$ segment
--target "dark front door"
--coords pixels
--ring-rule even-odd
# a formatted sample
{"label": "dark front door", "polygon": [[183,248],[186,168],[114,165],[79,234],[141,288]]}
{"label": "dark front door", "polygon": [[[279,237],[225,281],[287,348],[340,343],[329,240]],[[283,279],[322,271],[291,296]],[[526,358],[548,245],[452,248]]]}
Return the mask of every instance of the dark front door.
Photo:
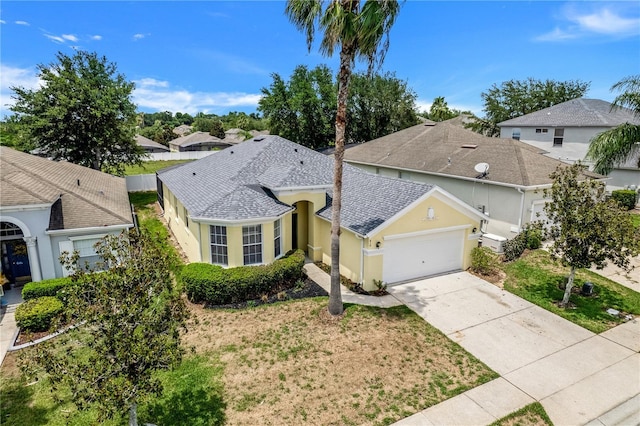
{"label": "dark front door", "polygon": [[5,242],[6,245],[8,261],[14,281],[28,280],[31,275],[26,243],[22,240],[10,240]]}
{"label": "dark front door", "polygon": [[292,249],[295,249],[294,250],[298,248],[298,217],[297,213],[293,213],[292,216],[292,228],[291,232],[292,238]]}

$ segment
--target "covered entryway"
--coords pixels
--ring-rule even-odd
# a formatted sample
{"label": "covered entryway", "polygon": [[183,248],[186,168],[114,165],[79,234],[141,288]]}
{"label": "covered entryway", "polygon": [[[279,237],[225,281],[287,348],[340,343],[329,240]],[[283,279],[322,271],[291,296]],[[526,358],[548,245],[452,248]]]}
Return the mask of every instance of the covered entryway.
{"label": "covered entryway", "polygon": [[416,235],[415,233],[394,235],[385,237],[384,242],[383,267],[383,281],[387,283],[393,283],[462,269],[464,246],[465,229],[458,229],[447,231],[426,232]]}
{"label": "covered entryway", "polygon": [[8,222],[0,222],[0,239],[2,258],[2,274],[12,283],[19,284],[31,281],[31,272],[27,247],[22,230],[19,226]]}

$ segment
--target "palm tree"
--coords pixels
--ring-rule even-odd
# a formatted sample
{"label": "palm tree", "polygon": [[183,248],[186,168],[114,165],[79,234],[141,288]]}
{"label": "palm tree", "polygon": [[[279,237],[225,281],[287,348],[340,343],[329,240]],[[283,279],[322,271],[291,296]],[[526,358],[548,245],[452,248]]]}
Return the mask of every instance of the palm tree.
{"label": "palm tree", "polygon": [[[618,164],[629,160],[638,154],[638,167],[640,167],[640,125],[629,123],[625,123],[597,135],[591,141],[587,154],[587,158],[595,162],[594,171],[606,175]],[[624,91],[614,101],[611,109],[622,107],[629,108],[640,119],[640,75],[625,77],[613,86],[611,90]]]}
{"label": "palm tree", "polygon": [[331,57],[336,49],[340,48],[337,103],[333,194],[332,201],[331,250],[331,285],[328,310],[334,316],[342,314],[343,307],[340,289],[339,260],[340,246],[339,242],[344,148],[347,119],[347,100],[350,80],[356,57],[367,60],[370,73],[376,64],[382,63],[389,46],[389,32],[399,11],[399,2],[395,0],[365,0],[363,4],[358,0],[287,0],[285,12],[293,24],[301,31],[306,33],[308,49],[310,50],[316,33],[316,24],[322,35],[320,50],[323,55]]}

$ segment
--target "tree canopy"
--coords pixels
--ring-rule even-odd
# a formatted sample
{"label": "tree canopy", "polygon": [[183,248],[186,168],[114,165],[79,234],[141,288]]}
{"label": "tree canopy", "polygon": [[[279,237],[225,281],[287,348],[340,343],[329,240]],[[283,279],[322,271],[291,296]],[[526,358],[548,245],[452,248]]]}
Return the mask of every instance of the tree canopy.
{"label": "tree canopy", "polygon": [[622,268],[627,268],[631,257],[640,253],[640,231],[634,228],[630,214],[612,199],[607,201],[604,182],[586,178],[583,173],[585,168],[579,163],[569,166],[560,166],[551,176],[553,183],[551,188],[544,191],[546,197],[550,198],[544,209],[550,223],[548,234],[554,240],[549,250],[553,257],[559,258],[564,266],[569,266],[571,270],[565,289],[562,305],[567,307],[573,286],[576,268],[590,268],[593,264],[600,270],[609,261]]}
{"label": "tree canopy", "polygon": [[[615,166],[635,158],[637,159],[637,167],[640,168],[640,125],[629,123],[625,123],[597,135],[591,140],[587,154],[587,159],[594,161],[594,172],[608,175]],[[626,77],[614,85],[610,89],[622,91],[615,99],[612,105],[612,110],[622,107],[629,108],[640,120],[640,75]]]}
{"label": "tree canopy", "polygon": [[171,260],[163,249],[152,241],[151,236],[133,231],[116,236],[106,236],[95,248],[109,270],[94,274],[80,263],[77,252],[66,257],[64,264],[75,269],[73,277],[77,284],[72,286],[66,302],[68,317],[73,319],[78,327],[54,339],[38,346],[26,362],[33,373],[41,368],[48,374],[54,393],[60,385],[70,388],[73,401],[81,409],[97,404],[104,418],[123,418],[129,411],[131,424],[136,424],[136,405],[141,399],[162,393],[161,383],[153,373],[158,370],[170,369],[181,361],[184,350],[180,343],[180,331],[184,328],[188,314],[184,302],[174,284],[174,278],[170,271]]}
{"label": "tree canopy", "polygon": [[[279,135],[308,147],[316,149],[332,145],[335,139],[335,125],[334,120],[337,110],[337,84],[327,66],[320,65],[311,70],[303,65],[297,67],[287,82],[277,73],[272,75],[273,81],[270,87],[262,89],[263,96],[259,104],[259,109],[268,121],[271,133]],[[369,75],[365,73],[356,73],[351,76],[347,106],[346,141],[350,143],[362,143],[392,133],[418,123],[415,106],[416,94],[407,87],[407,83],[397,78],[391,73]]]}
{"label": "tree canopy", "polygon": [[56,159],[62,159],[98,170],[123,174],[125,165],[140,163],[143,153],[134,140],[136,117],[136,109],[130,98],[134,84],[127,81],[124,75],[118,73],[116,65],[93,53],[78,51],[72,57],[60,52],[56,55],[57,61],[49,65],[38,64],[38,75],[43,83],[37,90],[30,90],[20,87],[12,87],[16,103],[10,109],[18,114],[20,123],[41,152]]}
{"label": "tree canopy", "polygon": [[577,80],[559,81],[547,79],[543,81],[531,77],[525,80],[511,80],[503,82],[499,85],[493,84],[491,88],[481,94],[485,118],[476,118],[468,127],[477,132],[490,136],[499,136],[500,130],[497,124],[501,122],[537,111],[551,106],[577,98],[583,97],[589,88],[590,83]]}
{"label": "tree canopy", "polygon": [[[463,111],[458,110],[449,108],[447,102],[443,96],[440,96],[433,99],[429,112],[422,115],[431,120],[437,122],[445,121],[456,117],[462,114]],[[470,112],[464,112],[466,113],[471,114]]]}

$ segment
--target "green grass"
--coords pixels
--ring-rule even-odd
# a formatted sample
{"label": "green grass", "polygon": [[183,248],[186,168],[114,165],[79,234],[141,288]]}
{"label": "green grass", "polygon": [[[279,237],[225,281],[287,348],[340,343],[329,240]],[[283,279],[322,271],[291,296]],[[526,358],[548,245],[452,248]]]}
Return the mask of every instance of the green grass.
{"label": "green grass", "polygon": [[530,425],[544,425],[553,426],[553,424],[543,407],[539,402],[535,402],[524,407],[498,420],[489,426],[501,426],[507,424],[513,424],[517,425],[521,424]]}
{"label": "green grass", "polygon": [[640,214],[637,214],[631,213],[632,220],[633,224],[636,229],[640,229]]}
{"label": "green grass", "polygon": [[[185,359],[175,370],[156,373],[163,384],[163,394],[158,398],[140,403],[138,409],[138,424],[176,425],[180,424],[199,425],[224,425],[226,405],[223,400],[222,367],[218,359],[214,357],[193,356]],[[52,426],[73,425],[81,426],[93,424],[99,424],[107,426],[124,424],[122,418],[98,422],[99,411],[94,406],[80,412],[71,401],[69,389],[58,389],[54,394],[47,379],[29,384],[23,376],[1,374],[0,379],[0,410],[2,414],[1,425],[48,425]]]}
{"label": "green grass", "polygon": [[168,160],[164,161],[158,160],[152,160],[150,161],[144,161],[141,165],[127,166],[125,169],[125,175],[130,176],[130,175],[149,174],[155,173],[159,170],[169,167],[189,162],[194,160]]}
{"label": "green grass", "polygon": [[594,285],[594,295],[589,297],[573,293],[569,301],[575,306],[565,309],[557,306],[557,302],[562,299],[569,268],[564,268],[557,262],[553,261],[547,252],[542,250],[536,250],[514,262],[503,265],[507,277],[504,284],[505,289],[531,302],[587,329],[597,333],[605,331],[621,323],[622,319],[610,315],[605,311],[609,308],[636,315],[640,314],[640,293],[634,291],[593,272],[588,270],[577,270],[575,284],[580,289],[585,281],[591,281]]}

